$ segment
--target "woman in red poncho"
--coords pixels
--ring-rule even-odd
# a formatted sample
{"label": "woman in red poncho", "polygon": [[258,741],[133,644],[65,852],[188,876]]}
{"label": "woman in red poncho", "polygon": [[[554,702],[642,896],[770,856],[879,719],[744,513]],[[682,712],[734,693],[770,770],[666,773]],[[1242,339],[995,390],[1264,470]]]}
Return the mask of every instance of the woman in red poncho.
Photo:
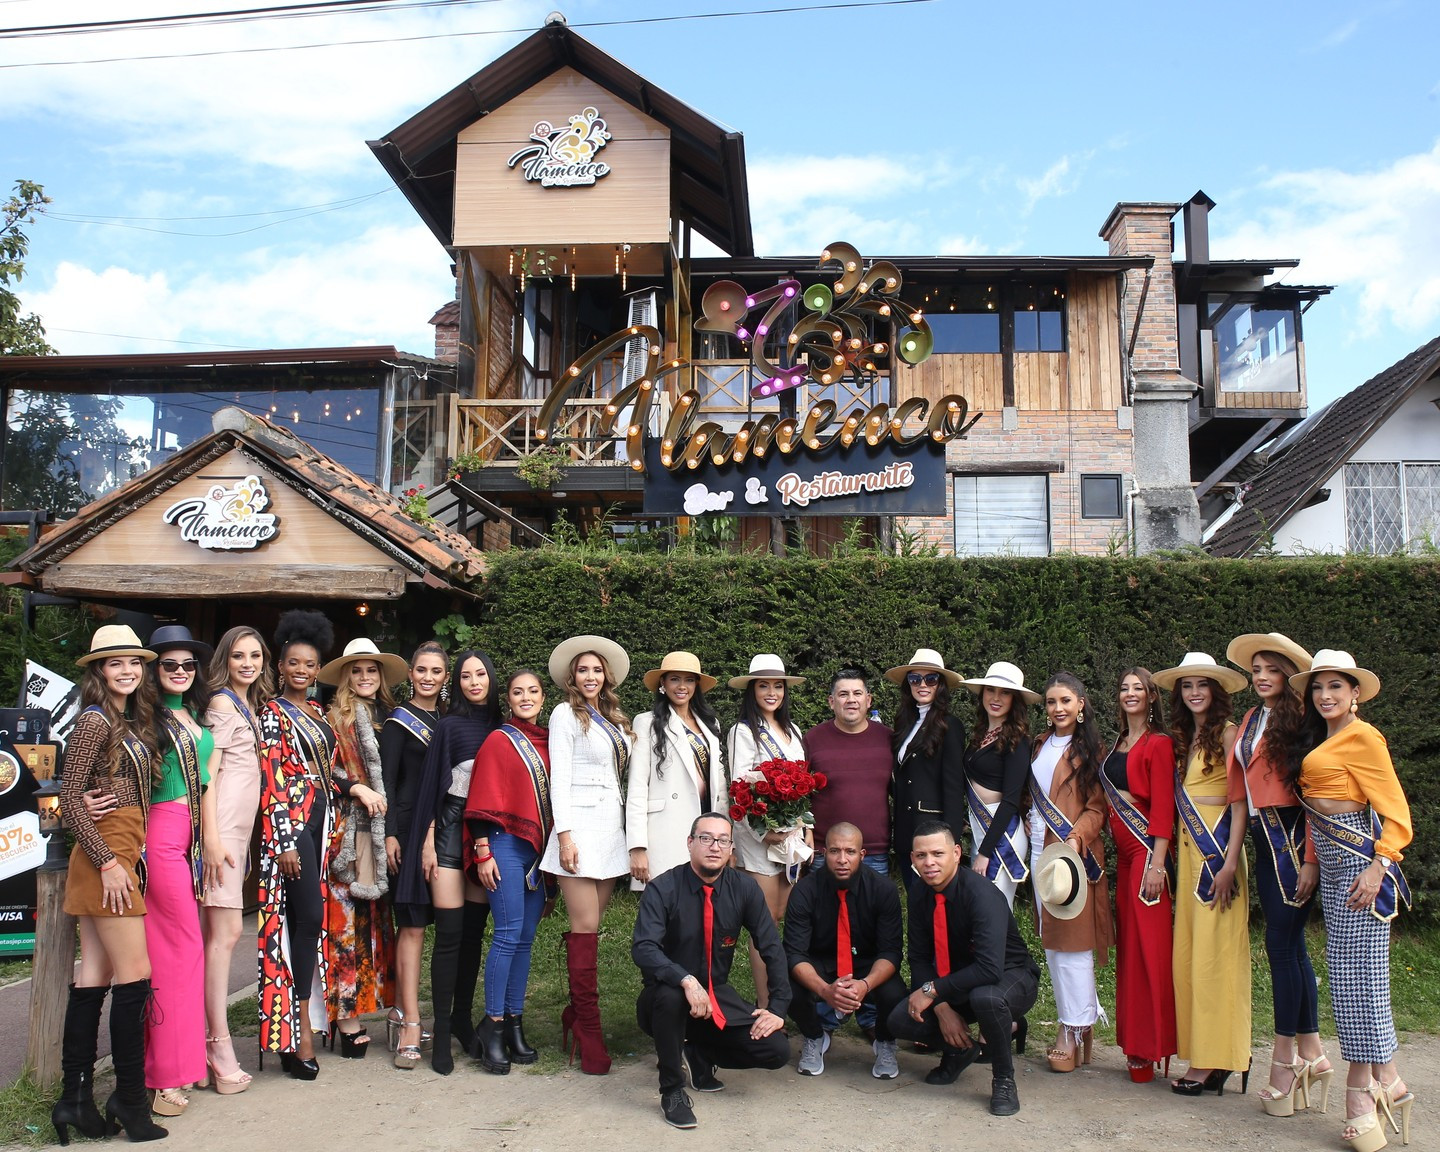
{"label": "woman in red poncho", "polygon": [[467,868],[489,892],[495,931],[484,970],[485,1015],[477,1032],[472,1053],[489,1073],[506,1074],[514,1063],[533,1064],[539,1056],[525,1040],[521,1024],[533,942],[546,900],[545,883],[539,868],[540,856],[553,825],[549,785],[548,730],[538,725],[544,700],[540,680],[534,672],[522,669],[511,674],[504,693],[511,719],[487,737],[476,756],[464,814],[469,834]]}

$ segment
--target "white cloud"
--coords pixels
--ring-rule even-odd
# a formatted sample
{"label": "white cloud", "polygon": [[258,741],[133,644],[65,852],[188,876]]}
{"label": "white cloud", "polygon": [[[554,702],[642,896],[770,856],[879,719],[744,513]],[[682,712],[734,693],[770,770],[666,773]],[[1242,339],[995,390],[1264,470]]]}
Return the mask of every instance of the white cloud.
{"label": "white cloud", "polygon": [[1299,257],[1298,280],[1334,284],[1359,293],[1362,335],[1372,334],[1383,321],[1415,333],[1431,329],[1440,319],[1440,141],[1429,151],[1406,156],[1379,170],[1355,172],[1324,168],[1278,174],[1244,194],[1246,201],[1260,204],[1250,211],[1250,220],[1216,238],[1213,249],[1237,257]]}
{"label": "white cloud", "polygon": [[1094,151],[1062,156],[1056,161],[1039,177],[1018,177],[1015,184],[1024,198],[1023,212],[1028,215],[1040,200],[1067,195],[1075,189],[1085,166],[1094,155]]}

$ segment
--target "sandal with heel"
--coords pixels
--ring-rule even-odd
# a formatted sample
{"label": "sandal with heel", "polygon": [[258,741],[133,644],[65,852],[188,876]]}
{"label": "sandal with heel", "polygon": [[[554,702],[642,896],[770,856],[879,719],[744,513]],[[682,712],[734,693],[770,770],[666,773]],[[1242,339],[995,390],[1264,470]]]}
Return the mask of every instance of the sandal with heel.
{"label": "sandal with heel", "polygon": [[1349,1115],[1341,1138],[1356,1152],[1377,1152],[1388,1144],[1384,1123],[1380,1120],[1379,1103],[1381,1090],[1377,1082],[1368,1087],[1360,1088],[1346,1086],[1346,1110],[1350,1112],[1350,1099],[1352,1095],[1371,1099],[1372,1107],[1357,1114]]}
{"label": "sandal with heel", "polygon": [[151,1105],[151,1111],[157,1115],[173,1117],[182,1115],[188,1107],[189,1100],[178,1087],[154,1090]]}
{"label": "sandal with heel", "polygon": [[[1257,1094],[1267,1115],[1275,1117],[1292,1117],[1296,1110],[1308,1108],[1308,1078],[1309,1064],[1302,1058],[1293,1063],[1272,1060],[1269,1085],[1259,1090]],[[1293,1078],[1287,1091],[1282,1091],[1274,1086],[1273,1077],[1277,1069],[1289,1070]],[[1297,1095],[1300,1101],[1297,1106]]]}
{"label": "sandal with heel", "polygon": [[[1402,1144],[1408,1145],[1410,1141],[1410,1113],[1416,1096],[1408,1088],[1399,1096],[1395,1096],[1395,1087],[1404,1083],[1398,1077],[1388,1085],[1377,1082],[1377,1105],[1383,1111],[1394,1132],[1402,1137]],[[1401,1120],[1397,1123],[1394,1113],[1398,1108]]]}
{"label": "sandal with heel", "polygon": [[[1306,1089],[1307,1105],[1313,1106],[1316,1097],[1317,1085],[1323,1086],[1320,1092],[1320,1104],[1318,1111],[1323,1114],[1328,1112],[1330,1090],[1335,1071],[1334,1067],[1328,1065],[1328,1056],[1322,1052],[1320,1056],[1306,1062]],[[1324,1069],[1316,1067],[1324,1061],[1327,1065]]]}
{"label": "sandal with heel", "polygon": [[397,1026],[397,1044],[394,1050],[393,1065],[397,1068],[404,1070],[411,1070],[419,1064],[422,1056],[418,1031],[416,1043],[410,1044],[404,1043],[404,1030],[408,1028],[420,1029],[420,1020],[406,1021],[402,1019]]}
{"label": "sandal with heel", "polygon": [[[213,1085],[217,1094],[226,1095],[242,1093],[248,1088],[252,1080],[251,1075],[238,1066],[238,1060],[235,1061],[237,1066],[235,1072],[222,1074],[218,1071],[216,1059],[210,1050],[210,1045],[223,1043],[227,1045],[231,1043],[231,1036],[227,1035],[206,1037],[207,1052],[206,1059],[208,1075],[208,1082]],[[230,1055],[235,1059],[232,1045]]]}

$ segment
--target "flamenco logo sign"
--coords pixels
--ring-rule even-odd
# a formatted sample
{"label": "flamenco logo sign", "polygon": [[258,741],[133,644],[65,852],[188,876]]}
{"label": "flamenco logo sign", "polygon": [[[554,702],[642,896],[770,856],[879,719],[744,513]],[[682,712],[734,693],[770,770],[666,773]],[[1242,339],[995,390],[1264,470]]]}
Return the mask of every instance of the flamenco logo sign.
{"label": "flamenco logo sign", "polygon": [[227,551],[252,550],[275,537],[279,530],[279,517],[263,510],[270,505],[270,498],[258,476],[248,475],[231,488],[220,485],[212,486],[206,494],[178,501],[166,510],[163,517],[165,523],[179,526],[182,539],[206,549]]}
{"label": "flamenco logo sign", "polygon": [[595,107],[585,107],[580,114],[569,117],[568,125],[558,128],[548,121],[538,121],[531,133],[533,143],[515,152],[508,160],[507,167],[514,169],[518,164],[525,180],[547,188],[592,186],[611,171],[609,165],[596,159],[598,153],[611,138],[607,125]]}

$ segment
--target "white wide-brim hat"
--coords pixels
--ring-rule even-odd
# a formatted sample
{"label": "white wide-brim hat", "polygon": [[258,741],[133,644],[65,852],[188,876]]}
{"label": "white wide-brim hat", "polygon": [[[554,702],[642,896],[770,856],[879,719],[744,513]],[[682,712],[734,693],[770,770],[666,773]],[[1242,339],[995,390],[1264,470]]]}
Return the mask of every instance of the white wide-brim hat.
{"label": "white wide-brim hat", "polygon": [[1045,847],[1032,871],[1032,879],[1037,897],[1046,911],[1055,919],[1068,920],[1078,917],[1086,907],[1089,885],[1082,858],[1067,841],[1060,841]]}
{"label": "white wide-brim hat", "polygon": [[659,667],[646,672],[643,681],[648,690],[655,691],[664,675],[671,673],[685,673],[695,675],[698,679],[701,691],[707,692],[713,689],[718,682],[716,678],[702,672],[699,658],[693,653],[686,651],[672,651],[664,657]]}
{"label": "white wide-brim hat", "polygon": [[1226,650],[1226,659],[1248,673],[1255,655],[1263,651],[1269,651],[1287,657],[1301,673],[1310,668],[1313,659],[1310,653],[1298,644],[1282,634],[1272,632],[1263,634],[1255,633],[1241,635],[1232,640]]}
{"label": "white wide-brim hat", "polygon": [[380,652],[374,642],[367,638],[357,638],[347,644],[342,655],[330,661],[322,667],[317,678],[320,683],[337,687],[350,664],[363,660],[371,660],[379,665],[386,684],[393,686],[403,682],[409,674],[409,665],[400,655]]}
{"label": "white wide-brim hat", "polygon": [[733,677],[728,681],[728,686],[733,689],[743,689],[751,682],[758,679],[775,680],[782,680],[788,685],[799,685],[806,682],[806,677],[787,674],[782,660],[778,655],[771,653],[763,653],[755,656],[750,661],[749,670],[746,674]]}
{"label": "white wide-brim hat", "polygon": [[1020,668],[1011,662],[1000,661],[991,664],[984,677],[961,680],[975,695],[980,695],[985,687],[990,686],[1009,690],[1020,695],[1030,704],[1040,703],[1041,694],[1024,687],[1024,677]]}
{"label": "white wide-brim hat", "polygon": [[1340,672],[1357,681],[1360,693],[1359,700],[1364,703],[1378,695],[1381,685],[1379,677],[1371,671],[1357,666],[1352,655],[1344,650],[1321,649],[1316,653],[1309,669],[1289,678],[1290,685],[1298,692],[1305,693],[1313,676],[1322,672]]}
{"label": "white wide-brim hat", "polygon": [[157,659],[157,653],[143,645],[134,630],[129,625],[103,625],[96,630],[91,639],[90,651],[76,660],[77,665],[83,667],[97,661],[115,657],[136,656],[148,663]]}
{"label": "white wide-brim hat", "polygon": [[1247,677],[1234,669],[1218,665],[1209,654],[1201,652],[1187,652],[1178,666],[1153,673],[1152,680],[1158,687],[1172,692],[1179,680],[1188,677],[1204,677],[1215,681],[1226,691],[1232,693],[1240,691],[1247,686]]}
{"label": "white wide-brim hat", "polygon": [[945,667],[943,658],[936,650],[925,648],[916,650],[910,662],[890,669],[885,672],[885,678],[894,683],[903,683],[907,673],[911,671],[938,672],[942,674],[952,690],[958,688],[962,682],[960,674]]}
{"label": "white wide-brim hat", "polygon": [[602,658],[608,672],[607,683],[613,690],[625,681],[630,669],[630,660],[626,651],[615,641],[597,635],[585,634],[572,637],[560,643],[551,653],[548,663],[549,676],[553,683],[563,689],[569,681],[571,666],[576,657],[591,651]]}

